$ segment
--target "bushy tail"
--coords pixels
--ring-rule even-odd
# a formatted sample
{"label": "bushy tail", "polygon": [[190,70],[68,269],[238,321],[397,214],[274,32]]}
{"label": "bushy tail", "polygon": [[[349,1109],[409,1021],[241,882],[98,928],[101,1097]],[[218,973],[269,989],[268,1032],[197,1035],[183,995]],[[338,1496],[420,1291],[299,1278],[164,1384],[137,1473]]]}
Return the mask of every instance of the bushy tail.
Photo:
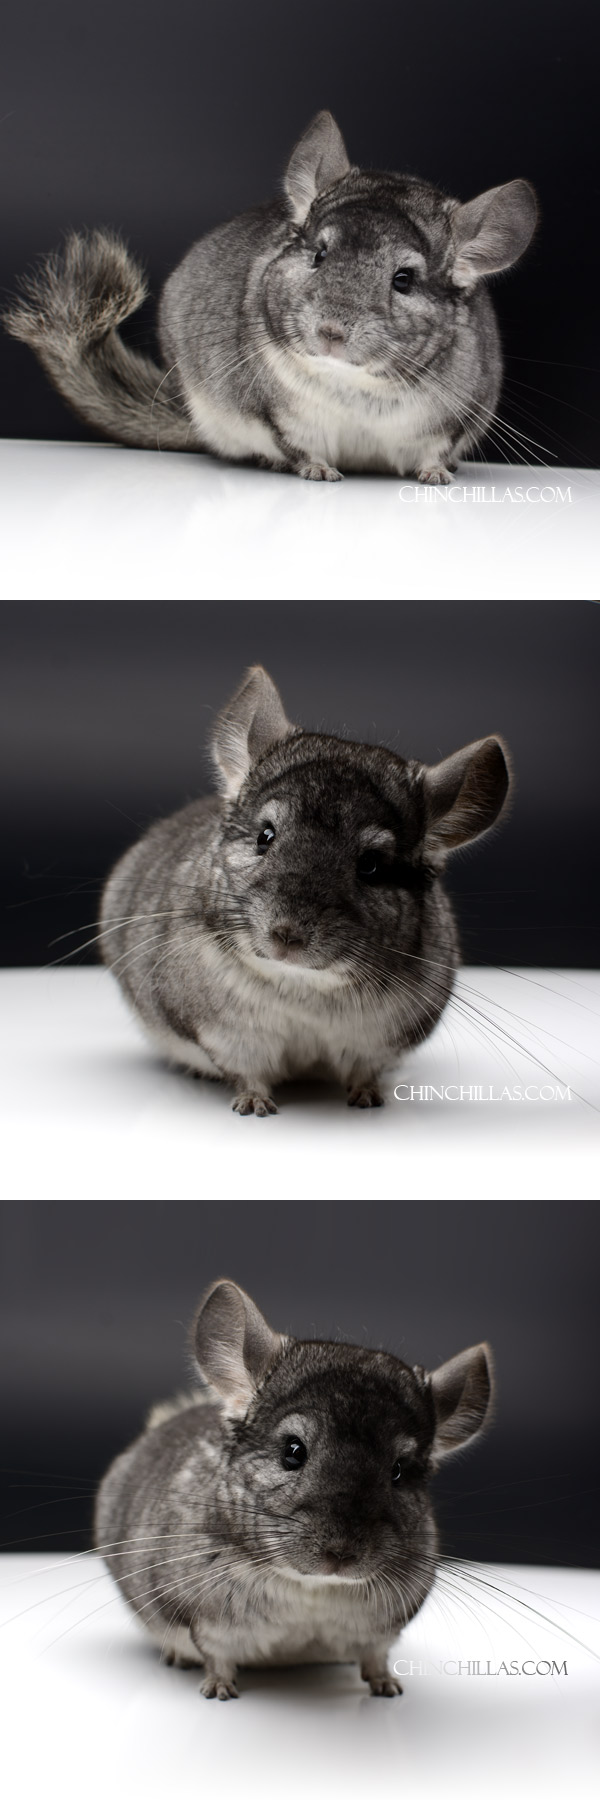
{"label": "bushy tail", "polygon": [[140,306],[148,291],[144,274],[121,241],[112,234],[97,230],[88,235],[70,234],[62,253],[53,254],[31,275],[23,280],[19,295],[2,317],[7,332],[30,344],[55,386],[77,413],[110,437],[129,445],[165,449],[191,448],[192,425],[176,395],[180,385],[176,370],[168,374],[146,356],[130,350],[119,337],[117,326]]}

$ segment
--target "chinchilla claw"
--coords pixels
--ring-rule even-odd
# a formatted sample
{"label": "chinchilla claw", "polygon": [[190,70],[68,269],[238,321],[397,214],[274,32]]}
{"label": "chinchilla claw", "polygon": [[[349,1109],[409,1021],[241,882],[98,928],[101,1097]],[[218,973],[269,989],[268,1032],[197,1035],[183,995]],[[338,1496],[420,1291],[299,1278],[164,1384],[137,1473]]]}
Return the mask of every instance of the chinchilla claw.
{"label": "chinchilla claw", "polygon": [[370,1682],[370,1693],[375,1697],[394,1697],[402,1694],[403,1690],[399,1682],[392,1676],[387,1675],[378,1679],[372,1679]]}
{"label": "chinchilla claw", "polygon": [[239,1692],[233,1680],[211,1676],[206,1679],[201,1688],[202,1695],[208,1699],[216,1698],[222,1701],[239,1698]]}
{"label": "chinchilla claw", "polygon": [[363,1109],[381,1107],[384,1103],[381,1093],[376,1085],[359,1085],[349,1089],[348,1105]]}
{"label": "chinchilla claw", "polygon": [[308,462],[298,465],[297,474],[304,480],[336,482],[343,480],[343,474],[335,468],[321,462]]}
{"label": "chinchilla claw", "polygon": [[437,485],[449,485],[452,481],[452,475],[447,468],[442,466],[420,471],[417,478],[420,484]]}
{"label": "chinchilla claw", "polygon": [[270,1095],[255,1093],[248,1091],[238,1095],[232,1105],[233,1110],[244,1116],[254,1113],[257,1116],[262,1117],[277,1113],[278,1109]]}

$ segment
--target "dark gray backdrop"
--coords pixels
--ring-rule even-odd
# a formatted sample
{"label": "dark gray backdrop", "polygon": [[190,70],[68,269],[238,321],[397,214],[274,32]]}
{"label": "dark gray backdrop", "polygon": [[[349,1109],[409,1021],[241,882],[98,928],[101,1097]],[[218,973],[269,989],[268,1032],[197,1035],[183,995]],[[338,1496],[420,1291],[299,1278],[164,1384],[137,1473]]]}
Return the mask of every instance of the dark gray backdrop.
{"label": "dark gray backdrop", "polygon": [[342,1337],[392,1350],[406,1360],[431,1366],[487,1337],[496,1355],[498,1390],[495,1422],[487,1437],[437,1479],[444,1548],[467,1556],[592,1566],[598,1559],[599,1432],[597,1271],[600,1248],[600,1208],[582,1203],[303,1202],[272,1203],[6,1203],[0,1209],[1,1389],[3,1428],[0,1539],[4,1547],[76,1549],[87,1545],[93,1488],[108,1462],[137,1433],[149,1404],[185,1386],[188,1370],[187,1331],[200,1294],[211,1279],[226,1273],[246,1286],[275,1327],[302,1336]]}
{"label": "dark gray backdrop", "polygon": [[146,824],[208,787],[212,777],[206,742],[215,716],[251,661],[263,661],[280,685],[289,717],[308,726],[387,743],[401,753],[432,761],[491,731],[505,735],[514,759],[515,787],[511,812],[499,830],[450,863],[449,885],[457,898],[465,959],[470,962],[585,967],[599,961],[600,821],[597,684],[600,609],[585,603],[228,603],[8,603],[0,608],[0,767],[6,792],[0,841],[0,872],[3,895],[1,963],[46,964],[92,936],[101,884],[114,860]]}
{"label": "dark gray backdrop", "polygon": [[[463,199],[517,175],[531,178],[539,192],[544,222],[522,268],[495,284],[508,361],[502,415],[537,441],[533,461],[545,451],[573,464],[600,461],[600,372],[597,348],[598,211],[599,183],[596,120],[599,17],[587,0],[503,0],[501,13],[474,0],[430,0],[425,10],[385,0],[308,0],[283,7],[280,0],[205,0],[197,7],[184,0],[106,0],[100,9],[82,7],[77,0],[21,0],[4,21],[0,119],[4,198],[0,254],[0,287],[12,292],[16,276],[38,255],[55,247],[66,228],[104,224],[120,229],[149,266],[154,291],[200,232],[274,192],[292,143],[316,110],[328,105],[339,118],[353,161],[420,174]],[[0,335],[0,402],[5,435],[78,439],[90,437],[52,393],[29,352]],[[146,342],[154,314],[152,306],[132,328],[134,341]]]}

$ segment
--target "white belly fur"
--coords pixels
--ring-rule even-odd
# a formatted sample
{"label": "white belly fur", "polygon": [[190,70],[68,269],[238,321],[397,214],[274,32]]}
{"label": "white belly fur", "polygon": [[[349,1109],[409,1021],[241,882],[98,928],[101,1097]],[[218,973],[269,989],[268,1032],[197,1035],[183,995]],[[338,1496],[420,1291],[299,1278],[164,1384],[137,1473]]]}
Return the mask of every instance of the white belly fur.
{"label": "white belly fur", "polygon": [[151,1035],[166,1057],[214,1079],[225,1074],[254,1077],[273,1084],[302,1077],[349,1080],[358,1065],[381,1069],[393,1060],[376,1010],[359,1014],[351,994],[340,1013],[328,1011],[327,992],[336,988],[340,979],[330,971],[305,971],[285,978],[280,965],[264,961],[253,966],[237,958],[235,968],[207,933],[198,952],[193,985],[201,991],[203,968],[210,981],[220,980],[223,1002],[223,1020],[206,1025],[198,1018],[198,1042],[180,1037],[168,1028],[151,1028]]}
{"label": "white belly fur", "polygon": [[[400,389],[386,393],[385,384],[356,367],[336,359],[292,356],[271,345],[264,353],[279,381],[285,386],[289,407],[284,426],[286,436],[311,459],[345,471],[376,470],[403,474],[440,464],[448,453],[449,439],[436,425],[435,408],[423,393]],[[237,461],[260,455],[277,464],[284,460],[270,426],[258,418],[218,403],[201,384],[189,392],[187,402],[202,441],[217,454]]]}

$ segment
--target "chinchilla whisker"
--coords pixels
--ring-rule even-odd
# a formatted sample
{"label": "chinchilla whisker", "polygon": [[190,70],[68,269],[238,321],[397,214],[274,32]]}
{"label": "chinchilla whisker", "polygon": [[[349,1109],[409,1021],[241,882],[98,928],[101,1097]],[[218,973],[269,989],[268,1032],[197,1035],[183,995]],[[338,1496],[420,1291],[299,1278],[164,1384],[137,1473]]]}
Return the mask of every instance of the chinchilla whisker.
{"label": "chinchilla whisker", "polygon": [[[457,1562],[443,1556],[436,1579],[445,1582],[451,1592],[453,1581],[459,1581],[475,1589],[478,1604],[487,1609],[497,1617],[503,1617],[494,1608],[486,1596],[489,1592],[505,1604],[509,1612],[524,1613],[566,1636],[595,1659],[600,1662],[600,1654],[566,1627],[564,1621],[543,1612],[529,1601],[520,1599],[520,1592],[533,1594],[534,1598],[548,1599],[536,1591],[523,1588],[517,1593],[520,1584],[511,1584],[510,1588],[505,1587],[497,1580],[492,1580],[484,1573],[485,1565]],[[549,1604],[556,1604],[549,1600]]]}
{"label": "chinchilla whisker", "polygon": [[[457,974],[453,990],[447,1002],[448,1008],[452,1008],[466,1021],[471,1018],[483,1035],[486,1030],[513,1047],[555,1079],[559,1079],[555,1070],[541,1060],[532,1048],[508,1030],[507,1026],[476,1005],[475,1000],[480,999],[489,1009],[507,1014],[509,1018],[526,1027],[538,1041],[551,1037],[564,1049],[575,1052],[596,1066],[598,1059],[578,1045],[574,1045],[546,1026],[540,1026],[468,982],[462,983]],[[428,978],[434,986],[437,960],[419,957],[405,949],[396,953],[404,958],[424,963],[429,969]],[[546,984],[532,980],[532,984],[563,998],[560,990],[546,988]],[[594,1104],[581,1095],[577,1094],[588,1106]],[[518,971],[519,978],[526,981],[530,978]],[[510,970],[500,971],[509,976],[518,972]],[[500,1055],[500,1045],[492,1038],[495,1047]],[[595,1012],[594,1008],[585,1009]],[[445,968],[450,965],[438,965]]]}
{"label": "chinchilla whisker", "polygon": [[[457,404],[464,414],[480,433],[485,429],[485,433],[502,453],[502,438],[509,449],[515,444],[522,448],[532,447],[542,450],[544,457],[556,458],[556,453],[512,427],[496,413],[490,414],[486,422],[468,403],[456,379],[445,383],[435,371],[424,371],[424,378],[428,378],[430,387],[434,393],[438,389],[446,400]],[[541,461],[539,457],[534,457],[534,461]],[[416,373],[423,373],[419,368]]]}
{"label": "chinchilla whisker", "polygon": [[[110,1553],[114,1558],[137,1557],[142,1553],[141,1542],[133,1543],[129,1540],[123,1540],[122,1545],[110,1545],[94,1547],[87,1551],[78,1553],[75,1557],[67,1558],[61,1568],[69,1567],[82,1560],[97,1562],[100,1556]],[[44,1595],[7,1619],[1,1622],[3,1626],[14,1622],[29,1612],[47,1604],[49,1599],[59,1596]],[[67,1591],[74,1592],[105,1579],[104,1571],[98,1571],[92,1576],[85,1575]],[[31,1571],[26,1574],[11,1578],[8,1587],[15,1587],[31,1581],[32,1576]],[[48,1564],[44,1569],[36,1571],[36,1576],[56,1573],[56,1564]],[[163,1537],[170,1540],[171,1533],[157,1535],[156,1543]],[[190,1537],[196,1538],[196,1532],[190,1531]],[[178,1531],[178,1538],[186,1534]],[[65,1591],[61,1586],[59,1594]]]}
{"label": "chinchilla whisker", "polygon": [[[156,917],[165,917],[180,916],[169,910],[159,913],[151,913],[123,915],[118,917],[113,916],[105,920],[107,928],[116,930],[121,926],[136,922],[146,922]],[[96,925],[98,919],[93,919],[86,925],[81,925],[67,932],[61,934],[50,942],[50,948],[69,937]],[[104,930],[98,936],[106,936],[106,931]],[[85,944],[79,948],[86,948]]]}
{"label": "chinchilla whisker", "polygon": [[[424,370],[424,375],[430,378],[431,383],[450,400],[458,403],[480,431],[485,428],[481,413],[469,406],[465,392],[455,377],[445,383],[437,371]],[[516,431],[496,413],[491,413],[485,426],[486,435],[491,435],[491,424],[510,442],[513,437],[516,441],[522,435],[524,443],[531,444],[550,456],[555,455],[544,446]],[[415,373],[421,375],[423,371],[415,364]]]}
{"label": "chinchilla whisker", "polygon": [[[477,989],[471,984],[466,984],[460,997],[463,1002],[468,1003],[470,994],[475,995],[497,1010],[507,1014],[510,1018],[527,1027],[537,1039],[550,1038],[557,1042],[565,1049],[576,1052],[586,1060],[597,1066],[599,1060],[591,1054],[584,1051],[581,1045],[574,1045],[547,1026],[539,1027],[534,1021],[527,1018]],[[462,984],[458,980],[457,989]],[[589,1007],[589,1011],[595,1011]]]}
{"label": "chinchilla whisker", "polygon": [[[82,944],[78,944],[75,948],[63,956],[53,960],[49,967],[55,967],[99,943],[102,944],[107,938],[123,928],[123,925],[133,921],[125,920],[104,928],[93,937]],[[168,913],[152,915],[141,915],[147,922],[153,917],[186,916],[183,912],[177,915],[172,915]]]}
{"label": "chinchilla whisker", "polygon": [[[152,400],[150,411],[150,423],[151,429],[154,425],[154,412],[155,404],[162,389],[164,384],[179,365],[176,361],[171,367],[164,372],[155,390]],[[156,447],[160,452],[160,427],[157,421],[156,430]]]}

